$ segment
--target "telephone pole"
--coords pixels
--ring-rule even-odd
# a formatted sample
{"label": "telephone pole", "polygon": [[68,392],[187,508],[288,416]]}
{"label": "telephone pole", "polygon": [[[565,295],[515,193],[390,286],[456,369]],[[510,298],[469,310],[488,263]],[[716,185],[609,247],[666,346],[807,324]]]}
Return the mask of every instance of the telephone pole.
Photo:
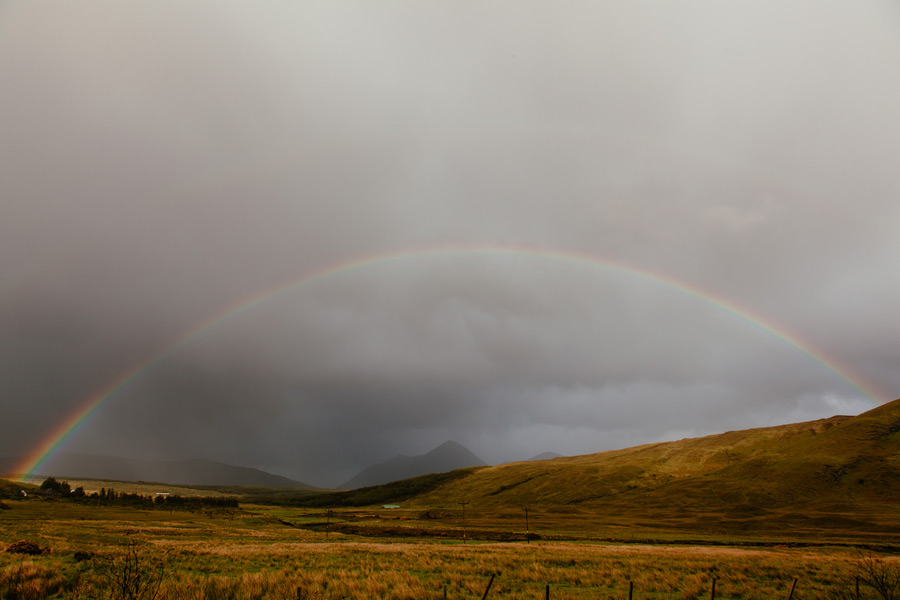
{"label": "telephone pole", "polygon": [[526,526],[526,543],[530,543],[529,521],[528,516],[529,511],[529,507],[525,506],[527,507],[524,507]]}
{"label": "telephone pole", "polygon": [[462,501],[458,503],[460,503],[462,507],[462,514],[463,536],[464,544],[468,543],[467,542],[466,522],[465,515],[465,508],[469,501]]}

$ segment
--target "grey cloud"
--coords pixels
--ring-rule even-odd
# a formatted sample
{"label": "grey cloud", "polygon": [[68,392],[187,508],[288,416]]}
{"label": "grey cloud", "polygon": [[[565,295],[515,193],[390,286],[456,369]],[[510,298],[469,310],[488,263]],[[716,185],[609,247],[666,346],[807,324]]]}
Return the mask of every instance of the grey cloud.
{"label": "grey cloud", "polygon": [[[900,129],[896,6],[878,1],[823,7],[813,2],[664,3],[398,2],[219,3],[165,2],[134,6],[98,0],[73,6],[13,1],[0,8],[0,194],[0,395],[7,418],[0,421],[0,456],[31,448],[77,406],[128,370],[148,364],[70,443],[71,449],[217,458],[337,484],[366,463],[398,453],[423,452],[452,437],[494,462],[550,451],[578,452],[864,409],[863,393],[777,336],[788,335],[889,399],[897,395],[898,213]],[[774,334],[663,283],[617,270],[523,253],[417,254],[419,248],[484,246],[568,252],[631,265],[739,309],[776,329]],[[210,316],[332,265],[388,253],[406,256],[310,281],[183,339]]]}

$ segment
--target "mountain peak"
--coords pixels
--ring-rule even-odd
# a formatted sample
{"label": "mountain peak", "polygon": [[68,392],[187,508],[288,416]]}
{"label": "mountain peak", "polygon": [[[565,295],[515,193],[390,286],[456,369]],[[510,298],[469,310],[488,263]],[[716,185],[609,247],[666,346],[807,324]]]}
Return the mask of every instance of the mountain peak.
{"label": "mountain peak", "polygon": [[461,444],[452,440],[448,440],[430,451],[422,455],[424,457],[449,455],[454,454],[463,454],[470,455],[477,458],[471,451]]}
{"label": "mountain peak", "polygon": [[430,453],[435,452],[443,448],[455,448],[466,449],[463,445],[459,443],[454,440],[447,440],[429,452]]}
{"label": "mountain peak", "polygon": [[431,473],[440,473],[471,466],[485,466],[485,462],[465,447],[457,442],[449,440],[423,455],[414,456],[398,455],[378,464],[368,467],[339,487],[339,489],[353,489],[375,485]]}
{"label": "mountain peak", "polygon": [[548,460],[563,457],[559,454],[554,452],[547,451],[539,454],[527,459],[527,461],[537,461]]}

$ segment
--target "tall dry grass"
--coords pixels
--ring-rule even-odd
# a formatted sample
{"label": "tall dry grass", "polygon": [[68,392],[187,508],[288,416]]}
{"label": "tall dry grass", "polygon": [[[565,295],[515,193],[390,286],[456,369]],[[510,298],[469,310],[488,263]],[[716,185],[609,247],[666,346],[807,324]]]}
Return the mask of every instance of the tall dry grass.
{"label": "tall dry grass", "polygon": [[[541,598],[548,583],[553,599],[626,598],[629,582],[633,582],[636,599],[665,598],[695,599],[708,598],[713,577],[717,580],[717,599],[786,598],[793,579],[799,579],[794,599],[826,598],[848,588],[857,573],[859,558],[850,548],[764,548],[661,546],[564,542],[462,543],[458,541],[379,540],[288,527],[263,515],[176,513],[112,509],[83,511],[19,503],[0,517],[0,549],[19,539],[33,539],[52,551],[34,558],[0,552],[0,599],[61,598],[96,599],[117,597],[104,570],[121,562],[131,548],[137,551],[150,576],[163,572],[158,597],[173,600],[202,600],[297,599],[334,600],[348,598],[403,600],[452,599],[480,598],[491,575],[496,576],[489,598],[520,600]],[[895,558],[883,557],[880,564],[890,569],[900,569]],[[862,598],[878,598],[866,586]]]}

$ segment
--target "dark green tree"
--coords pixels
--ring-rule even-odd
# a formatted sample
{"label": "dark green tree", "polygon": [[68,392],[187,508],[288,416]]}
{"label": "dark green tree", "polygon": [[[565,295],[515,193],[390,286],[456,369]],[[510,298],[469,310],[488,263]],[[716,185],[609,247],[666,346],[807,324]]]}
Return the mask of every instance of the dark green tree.
{"label": "dark green tree", "polygon": [[49,492],[60,495],[67,495],[71,492],[71,488],[68,482],[63,481],[61,482],[53,477],[49,477],[41,483],[40,489],[43,491]]}

